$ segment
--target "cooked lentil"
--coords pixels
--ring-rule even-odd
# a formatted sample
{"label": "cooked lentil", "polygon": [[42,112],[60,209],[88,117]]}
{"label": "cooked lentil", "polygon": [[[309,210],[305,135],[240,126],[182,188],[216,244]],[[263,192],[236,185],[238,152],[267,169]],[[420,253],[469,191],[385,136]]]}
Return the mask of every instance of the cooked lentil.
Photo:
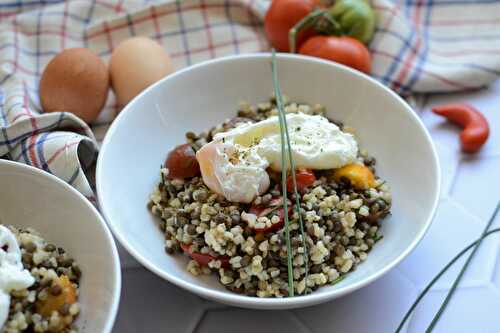
{"label": "cooked lentil", "polygon": [[[267,297],[284,297],[288,296],[287,251],[284,239],[284,229],[268,232],[255,232],[255,227],[269,226],[279,218],[276,211],[271,211],[266,217],[259,217],[248,212],[251,205],[231,202],[209,190],[200,177],[168,180],[168,169],[162,168],[160,172],[161,181],[152,194],[148,207],[152,213],[160,217],[160,228],[165,234],[167,254],[183,253],[180,244],[189,244],[191,252],[212,256],[206,267],[194,260],[190,260],[186,269],[194,275],[216,273],[221,283],[229,290],[250,296]],[[305,282],[304,257],[297,212],[291,213],[290,222],[294,284],[296,293],[300,295],[313,291],[323,285],[336,283],[366,259],[370,251],[381,236],[379,228],[381,220],[390,213],[391,197],[388,185],[376,176],[376,187],[363,190],[354,188],[346,179],[335,181],[330,170],[315,170],[317,181],[301,195],[301,209],[309,258],[308,278]],[[269,102],[252,105],[241,103],[236,117],[198,135],[192,132],[186,134],[187,140],[196,150],[209,142],[216,133],[227,131],[243,122],[257,122],[277,114],[274,97]],[[256,198],[252,204],[270,207],[270,203],[281,196],[279,177],[271,177],[271,185],[268,192]],[[310,105],[286,101],[285,109],[287,113],[299,112],[324,115],[326,109],[320,105]],[[360,150],[357,162],[365,165],[375,172],[376,160],[364,150]],[[354,133],[354,129],[346,127],[341,123],[330,120],[347,132]]]}
{"label": "cooked lentil", "polygon": [[12,226],[7,226],[15,235],[21,250],[23,267],[28,270],[35,279],[35,283],[27,289],[11,293],[11,301],[8,318],[3,328],[0,328],[0,333],[40,332],[63,333],[77,333],[77,329],[73,324],[80,311],[78,303],[71,304],[65,303],[56,311],[52,312],[50,316],[42,316],[37,309],[39,304],[48,298],[60,296],[64,291],[60,284],[55,283],[63,275],[67,277],[78,295],[81,272],[79,267],[74,261],[62,248],[58,248],[54,245],[46,242],[37,232],[30,228],[16,228]]}

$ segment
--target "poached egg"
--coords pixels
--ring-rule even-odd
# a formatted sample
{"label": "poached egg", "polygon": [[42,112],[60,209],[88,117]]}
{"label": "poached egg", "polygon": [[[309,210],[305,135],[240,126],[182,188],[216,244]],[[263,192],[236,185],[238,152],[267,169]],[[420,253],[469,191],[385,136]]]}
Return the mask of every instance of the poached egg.
{"label": "poached egg", "polygon": [[[234,202],[250,203],[256,196],[265,193],[269,187],[270,181],[266,168],[270,167],[276,171],[282,171],[280,123],[278,116],[274,116],[256,123],[245,123],[227,132],[216,134],[212,142],[205,145],[196,153],[204,183],[213,191],[224,196],[228,200]],[[352,135],[341,131],[340,128],[322,116],[297,113],[286,115],[292,153],[296,168],[317,169],[315,170],[339,168],[355,161],[358,150],[357,143]],[[287,158],[286,163],[288,168],[289,162]]]}
{"label": "poached egg", "polygon": [[8,318],[11,297],[10,296],[10,291],[22,290],[28,288],[36,281],[28,270],[24,269],[21,259],[21,251],[14,234],[9,229],[4,226],[0,225],[0,330],[3,326]]}

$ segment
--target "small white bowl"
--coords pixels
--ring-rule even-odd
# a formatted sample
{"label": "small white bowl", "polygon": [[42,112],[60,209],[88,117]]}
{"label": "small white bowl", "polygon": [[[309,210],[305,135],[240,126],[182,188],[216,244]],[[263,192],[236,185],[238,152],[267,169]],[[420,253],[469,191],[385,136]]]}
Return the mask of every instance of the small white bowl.
{"label": "small white bowl", "polygon": [[128,104],[111,126],[104,141],[97,164],[97,190],[102,210],[114,234],[131,255],[157,275],[200,296],[236,306],[265,309],[280,309],[307,306],[327,301],[353,291],[377,279],[399,263],[419,242],[430,225],[439,197],[440,174],[436,152],[429,135],[420,120],[402,99],[378,82],[359,72],[343,66],[311,57],[282,54],[278,55],[278,69],[282,90],[292,100],[327,106],[329,116],[355,128],[362,146],[377,158],[377,173],[392,186],[393,200],[392,216],[383,221],[382,231],[384,238],[370,253],[367,260],[341,282],[333,286],[322,287],[310,295],[278,299],[263,299],[238,295],[226,290],[212,277],[193,277],[186,270],[187,257],[182,255],[168,256],[164,250],[164,237],[158,228],[156,218],[145,208],[149,196],[159,181],[159,169],[167,154],[174,146],[185,142],[185,131],[199,132],[234,116],[240,100],[256,103],[266,101],[273,91],[269,53],[227,57],[202,63],[182,70],[153,85]]}
{"label": "small white bowl", "polygon": [[65,249],[76,260],[82,271],[79,300],[81,312],[75,323],[81,333],[111,333],[119,304],[121,285],[121,274],[119,258],[113,238],[104,221],[95,208],[86,198],[70,186],[56,177],[38,169],[10,161],[0,160],[0,223],[20,227],[31,227],[38,231],[44,239]]}

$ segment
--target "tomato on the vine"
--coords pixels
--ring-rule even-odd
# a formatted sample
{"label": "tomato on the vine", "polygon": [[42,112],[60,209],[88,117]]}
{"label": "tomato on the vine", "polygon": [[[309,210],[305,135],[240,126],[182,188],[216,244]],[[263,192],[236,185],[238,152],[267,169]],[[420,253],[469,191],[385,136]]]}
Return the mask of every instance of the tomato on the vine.
{"label": "tomato on the vine", "polygon": [[[298,22],[312,11],[319,3],[317,0],[273,0],[266,14],[264,22],[264,28],[267,36],[273,47],[282,52],[289,52],[289,32]],[[314,34],[314,29],[305,29],[298,34],[297,41],[297,45],[301,45],[302,42]]]}
{"label": "tomato on the vine", "polygon": [[312,56],[340,63],[365,73],[369,74],[371,70],[371,56],[366,46],[355,38],[344,36],[340,37],[332,36],[315,36],[308,39],[299,49],[300,54]]}
{"label": "tomato on the vine", "polygon": [[337,0],[334,5],[330,9],[330,13],[332,17],[341,27],[343,34],[354,38],[366,44],[372,39],[375,29],[376,18],[373,9],[368,1],[360,0]]}

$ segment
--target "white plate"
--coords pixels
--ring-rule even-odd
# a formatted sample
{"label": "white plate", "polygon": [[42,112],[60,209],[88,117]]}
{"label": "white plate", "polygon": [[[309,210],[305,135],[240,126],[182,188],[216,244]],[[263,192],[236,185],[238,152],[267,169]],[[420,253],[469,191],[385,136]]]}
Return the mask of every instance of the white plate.
{"label": "white plate", "polygon": [[426,129],[407,104],[394,93],[369,77],[346,67],[314,58],[280,54],[278,66],[282,91],[293,100],[312,104],[319,103],[327,107],[329,116],[356,128],[361,145],[377,158],[378,173],[392,186],[394,202],[391,217],[383,222],[384,239],[370,253],[367,260],[338,285],[321,288],[308,296],[280,299],[262,299],[238,295],[225,290],[213,277],[193,277],[186,270],[187,257],[181,255],[169,256],[165,254],[163,237],[154,218],[146,208],[148,197],[159,180],[159,169],[170,149],[185,141],[185,131],[202,131],[235,115],[239,100],[255,103],[265,101],[273,91],[269,53],[227,57],[207,62],[184,69],[166,78],[149,88],[128,104],[111,126],[104,141],[97,164],[97,192],[102,210],[112,230],[121,243],[136,259],[153,272],[173,283],[206,298],[237,306],[266,309],[277,309],[299,307],[320,303],[353,291],[377,279],[401,261],[418,243],[430,225],[439,197],[440,174],[436,152]]}
{"label": "white plate", "polygon": [[0,160],[0,223],[20,227],[31,227],[38,231],[45,240],[65,249],[76,260],[82,271],[79,300],[81,311],[76,323],[80,333],[110,333],[117,313],[121,288],[121,275],[119,259],[114,240],[103,219],[89,201],[73,188],[56,177],[38,169],[14,162]]}

